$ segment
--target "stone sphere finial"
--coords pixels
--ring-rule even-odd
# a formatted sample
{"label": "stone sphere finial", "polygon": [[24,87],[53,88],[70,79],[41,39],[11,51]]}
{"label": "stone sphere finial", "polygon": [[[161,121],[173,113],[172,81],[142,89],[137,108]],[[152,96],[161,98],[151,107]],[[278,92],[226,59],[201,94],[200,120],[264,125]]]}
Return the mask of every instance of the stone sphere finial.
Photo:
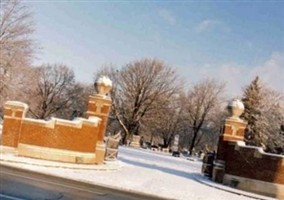
{"label": "stone sphere finial", "polygon": [[240,115],[243,113],[244,109],[244,104],[238,99],[233,99],[233,100],[229,102],[228,107],[227,106],[229,113],[232,115],[229,117],[239,119]]}
{"label": "stone sphere finial", "polygon": [[107,95],[110,91],[112,88],[112,81],[106,76],[101,76],[96,80],[94,85],[97,93],[101,95]]}

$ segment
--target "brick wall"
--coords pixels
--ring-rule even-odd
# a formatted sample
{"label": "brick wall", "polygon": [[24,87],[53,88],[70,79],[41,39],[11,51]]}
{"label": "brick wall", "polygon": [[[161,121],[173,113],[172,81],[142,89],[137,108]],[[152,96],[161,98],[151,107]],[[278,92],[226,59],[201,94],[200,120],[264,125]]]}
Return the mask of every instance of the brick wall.
{"label": "brick wall", "polygon": [[45,122],[35,120],[27,119],[23,119],[21,129],[20,135],[18,143],[38,146],[52,148],[68,150],[72,151],[89,152],[95,152],[98,134],[100,118],[88,119],[90,120],[82,119],[78,119],[75,121],[65,121],[58,119],[53,119],[49,121]]}
{"label": "brick wall", "polygon": [[28,109],[27,105],[21,102],[9,101],[4,104],[4,120],[1,145],[18,148],[18,154],[24,156],[61,161],[73,162],[77,162],[78,158],[78,154],[81,154],[80,158],[78,162],[85,163],[95,163],[102,164],[105,156],[105,148],[104,139],[107,122],[112,100],[106,96],[98,95],[89,97],[89,108],[87,114],[87,118],[77,118],[72,121],[54,118],[48,121],[26,118],[25,115]]}
{"label": "brick wall", "polygon": [[246,146],[244,142],[244,133],[247,123],[239,117],[244,109],[243,104],[238,100],[233,100],[228,107],[231,114],[224,122],[224,126],[219,137],[218,149],[216,158],[214,163],[212,179],[217,182],[224,183],[240,189],[273,197],[279,198],[284,200],[284,156],[273,154],[265,153],[262,148],[251,146]]}
{"label": "brick wall", "polygon": [[26,104],[19,102],[6,102],[5,107],[2,140],[2,145],[14,147],[18,147],[18,144],[24,144],[65,150],[85,152],[95,152],[100,126],[101,119],[93,116],[88,119],[78,118],[73,121],[58,119],[54,118],[48,121],[25,118],[25,114],[28,108]]}
{"label": "brick wall", "polygon": [[229,142],[226,149],[226,153],[225,162],[226,162],[225,171],[228,174],[234,175],[242,177],[280,184],[284,184],[284,156],[277,155],[265,153],[261,148],[254,147],[245,145],[244,142]]}
{"label": "brick wall", "polygon": [[273,154],[265,153],[262,148],[251,146],[246,146],[243,141],[244,135],[244,131],[246,127],[246,122],[240,119],[236,118],[228,117],[224,122],[224,126],[222,130],[222,133],[219,138],[218,148],[216,161],[222,160],[225,164],[224,167],[223,174],[228,174],[236,176],[268,182],[280,184],[284,184],[284,156]]}

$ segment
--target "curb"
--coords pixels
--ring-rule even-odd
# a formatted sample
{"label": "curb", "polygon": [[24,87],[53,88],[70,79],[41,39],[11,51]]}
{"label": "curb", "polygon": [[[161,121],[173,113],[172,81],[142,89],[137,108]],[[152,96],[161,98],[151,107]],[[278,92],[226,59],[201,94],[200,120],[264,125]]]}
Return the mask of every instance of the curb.
{"label": "curb", "polygon": [[113,161],[117,163],[112,163],[110,164],[106,163],[102,165],[95,165],[79,166],[81,164],[73,164],[78,166],[58,165],[44,164],[32,163],[24,161],[18,161],[6,159],[2,159],[1,157],[0,161],[0,165],[5,165],[14,166],[18,164],[23,164],[27,165],[44,167],[57,168],[69,169],[80,170],[89,170],[108,171],[115,171],[121,169],[122,165],[119,161]]}
{"label": "curb", "polygon": [[120,161],[116,160],[117,161],[104,161],[104,164],[99,165],[95,164],[84,164],[68,163],[45,160],[33,158],[16,156],[15,153],[17,152],[12,148],[1,148],[0,151],[0,164],[5,165],[13,166],[17,166],[19,164],[44,167],[69,169],[84,170],[88,170],[109,171],[115,171],[121,169],[123,165]]}
{"label": "curb", "polygon": [[242,190],[234,188],[228,187],[230,186],[220,184],[213,182],[211,184],[211,180],[207,179],[204,176],[200,175],[199,175],[194,178],[195,182],[196,181],[207,186],[220,190],[234,194],[246,197],[258,200],[276,200],[276,198],[265,196],[264,196],[257,194],[252,193]]}

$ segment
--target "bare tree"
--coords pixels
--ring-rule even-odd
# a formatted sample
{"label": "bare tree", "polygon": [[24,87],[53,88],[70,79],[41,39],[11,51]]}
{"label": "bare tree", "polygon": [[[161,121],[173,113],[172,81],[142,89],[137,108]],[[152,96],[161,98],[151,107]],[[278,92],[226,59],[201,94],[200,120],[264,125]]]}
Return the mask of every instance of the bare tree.
{"label": "bare tree", "polygon": [[271,106],[270,109],[266,109],[263,113],[265,116],[266,123],[264,139],[265,143],[265,150],[272,153],[283,154],[284,154],[284,108],[282,107],[278,104]]}
{"label": "bare tree", "polygon": [[180,131],[182,120],[183,120],[181,115],[182,111],[182,105],[181,103],[179,94],[175,94],[177,95],[174,95],[170,98],[165,99],[161,99],[161,100],[156,102],[155,109],[156,107],[155,111],[150,113],[146,115],[145,119],[143,120],[152,134],[151,140],[154,135],[157,136],[161,137],[163,140],[163,144],[164,148],[171,146],[172,141],[175,135],[181,133],[181,129]]}
{"label": "bare tree", "polygon": [[35,118],[44,119],[48,118],[57,114],[63,110],[71,106],[74,99],[78,93],[76,90],[80,90],[80,87],[75,85],[74,71],[63,65],[44,65],[35,69],[36,73],[35,80],[35,89],[33,95],[30,100],[30,112]]}
{"label": "bare tree", "polygon": [[[221,103],[221,98],[225,85],[219,83],[214,80],[205,79],[198,83],[194,85],[192,89],[190,89],[186,97],[184,102],[187,115],[188,124],[192,130],[192,138],[190,142],[190,146],[189,150],[192,155],[192,151],[196,144],[200,139],[198,136],[201,130],[207,128],[203,126],[209,125],[209,121],[208,121],[210,114],[214,109],[217,106]],[[202,137],[202,133],[201,135],[199,137]]]}
{"label": "bare tree", "polygon": [[15,92],[19,93],[22,91],[18,87],[24,85],[19,76],[24,73],[23,68],[29,66],[31,59],[33,55],[34,44],[31,36],[34,30],[31,15],[31,13],[25,5],[21,1],[17,0],[1,0],[0,3],[1,10],[0,15],[0,105],[2,106],[5,100],[13,98],[13,94],[10,92]]}
{"label": "bare tree", "polygon": [[156,109],[155,104],[159,99],[165,99],[169,98],[178,91],[177,77],[175,71],[161,61],[154,59],[143,59],[132,62],[123,67],[121,70],[117,70],[111,67],[103,69],[99,74],[105,73],[107,75],[114,81],[114,86],[112,93],[113,104],[112,109],[115,116],[125,133],[123,139],[125,144],[127,138],[130,136],[139,134],[139,129],[143,119],[148,113],[152,112]]}
{"label": "bare tree", "polygon": [[68,88],[69,92],[70,95],[71,93],[70,100],[68,104],[68,105],[56,112],[56,117],[58,117],[72,120],[73,119],[77,117],[84,117],[87,110],[87,108],[89,97],[93,92],[94,94],[94,86],[91,84],[85,84],[76,82],[72,87]]}
{"label": "bare tree", "polygon": [[200,129],[200,133],[198,138],[195,143],[195,147],[194,148],[201,150],[205,148],[205,149],[210,150],[217,150],[217,147],[221,128],[225,119],[228,115],[228,113],[227,109],[225,109],[223,105],[216,105],[208,115],[208,117],[202,128]]}
{"label": "bare tree", "polygon": [[281,127],[283,128],[284,122],[284,93],[272,89],[264,86],[262,93],[263,95],[262,101],[263,106],[261,110],[263,117],[265,121],[264,125],[264,138],[263,136],[264,142],[264,149],[269,152],[280,154],[284,154],[284,137],[283,130]]}

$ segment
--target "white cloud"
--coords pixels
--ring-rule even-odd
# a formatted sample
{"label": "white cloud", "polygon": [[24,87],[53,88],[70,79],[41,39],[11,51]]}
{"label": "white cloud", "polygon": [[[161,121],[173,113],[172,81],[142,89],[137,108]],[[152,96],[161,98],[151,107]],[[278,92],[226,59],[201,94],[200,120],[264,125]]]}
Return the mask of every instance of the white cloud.
{"label": "white cloud", "polygon": [[280,91],[284,92],[284,53],[274,52],[270,57],[270,58],[261,65],[254,68],[251,72],[251,76],[254,77],[258,75],[264,82],[264,83],[273,88],[279,91]]}
{"label": "white cloud", "polygon": [[225,63],[220,65],[212,64],[205,64],[201,66],[188,66],[186,70],[187,74],[183,70],[185,69],[180,69],[180,73],[187,79],[189,84],[193,81],[197,81],[203,78],[213,78],[222,82],[226,82],[226,93],[228,98],[239,97],[242,95],[242,89],[247,85],[258,75],[262,81],[265,85],[281,92],[284,92],[284,53],[278,53],[274,53],[265,61],[261,64],[257,66],[253,67],[244,66],[234,62],[230,63]]}
{"label": "white cloud", "polygon": [[197,25],[196,30],[198,32],[203,32],[207,31],[212,30],[218,26],[222,24],[221,23],[219,20],[206,19],[208,20],[205,20],[201,22]]}
{"label": "white cloud", "polygon": [[176,19],[170,11],[166,9],[162,9],[158,10],[158,12],[159,16],[171,25],[175,25],[176,23]]}

